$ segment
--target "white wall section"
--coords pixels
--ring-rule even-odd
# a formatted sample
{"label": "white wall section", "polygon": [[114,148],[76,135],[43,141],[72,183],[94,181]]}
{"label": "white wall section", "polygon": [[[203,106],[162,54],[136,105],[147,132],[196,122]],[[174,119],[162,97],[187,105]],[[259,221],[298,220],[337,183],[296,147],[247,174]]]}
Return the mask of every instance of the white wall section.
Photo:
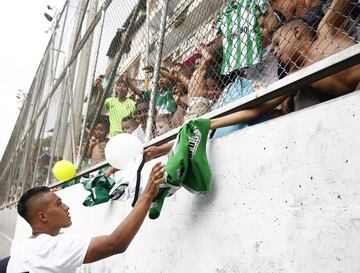
{"label": "white wall section", "polygon": [[9,255],[15,232],[15,228],[17,220],[17,211],[15,206],[10,207],[12,208],[8,208],[1,210],[0,211],[0,259],[7,257]]}
{"label": "white wall section", "polygon": [[[126,253],[83,267],[82,272],[217,272],[360,272],[360,164],[360,92],[355,92],[346,96],[245,129],[210,142],[209,153],[213,175],[212,191],[206,196],[196,196],[182,189],[166,200],[160,218],[156,220],[147,219]],[[111,202],[91,208],[82,207],[82,202],[87,194],[80,184],[58,192],[71,209],[73,227],[67,231],[91,236],[110,232],[131,209],[130,202]],[[19,218],[14,241],[20,241],[30,234],[26,223]]]}

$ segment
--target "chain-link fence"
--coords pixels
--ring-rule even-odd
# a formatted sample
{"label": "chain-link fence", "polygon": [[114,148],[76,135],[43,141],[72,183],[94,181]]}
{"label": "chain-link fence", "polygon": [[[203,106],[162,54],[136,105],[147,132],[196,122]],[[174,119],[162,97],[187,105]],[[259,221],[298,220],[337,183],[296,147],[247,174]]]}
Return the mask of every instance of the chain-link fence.
{"label": "chain-link fence", "polygon": [[[53,185],[57,182],[52,173],[52,168],[57,161],[65,159],[75,163],[78,172],[93,170],[106,164],[104,153],[105,145],[111,137],[124,132],[135,134],[145,145],[150,140],[181,126],[185,121],[198,117],[246,97],[256,96],[273,83],[358,43],[360,5],[359,1],[337,0],[330,1],[282,0],[238,0],[234,1],[178,0],[129,0],[123,1],[69,0],[59,14],[52,37],[42,59],[1,162],[0,206],[13,203],[25,189],[40,185]],[[355,90],[360,79],[360,68],[356,65],[308,84],[301,84],[292,92],[288,92],[281,106],[274,105],[254,118],[228,129],[226,133],[241,128],[291,112]],[[218,136],[224,133],[218,130]]]}

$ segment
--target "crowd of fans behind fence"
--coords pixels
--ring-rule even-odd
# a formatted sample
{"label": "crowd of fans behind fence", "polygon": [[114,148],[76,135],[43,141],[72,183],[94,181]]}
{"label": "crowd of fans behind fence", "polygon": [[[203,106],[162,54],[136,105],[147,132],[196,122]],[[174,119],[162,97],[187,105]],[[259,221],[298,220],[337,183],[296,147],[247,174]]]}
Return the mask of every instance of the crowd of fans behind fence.
{"label": "crowd of fans behind fence", "polygon": [[[155,98],[154,136],[162,135],[174,128],[181,126],[185,121],[196,118],[256,91],[302,68],[359,42],[359,21],[360,1],[336,0],[331,1],[285,0],[270,0],[254,9],[248,9],[238,1],[229,1],[227,5],[213,20],[213,31],[217,32],[216,38],[209,43],[199,43],[182,61],[171,67],[161,67]],[[104,91],[103,84],[104,75],[100,75],[95,81],[89,99],[88,113],[86,118],[87,138],[85,145],[85,156],[92,166],[104,160],[104,148],[109,138],[124,132],[134,134],[144,143],[151,91],[130,77],[126,70],[117,76],[114,95],[105,99],[103,105],[99,106]],[[282,115],[326,100],[356,90],[360,79],[359,67],[355,66],[340,73],[336,74],[298,90],[294,90],[282,104],[261,118],[261,121]],[[143,68],[149,75],[153,72],[153,67],[150,65]],[[226,133],[243,127],[232,126]],[[247,27],[250,19],[252,28]],[[229,18],[238,18],[230,21]]]}

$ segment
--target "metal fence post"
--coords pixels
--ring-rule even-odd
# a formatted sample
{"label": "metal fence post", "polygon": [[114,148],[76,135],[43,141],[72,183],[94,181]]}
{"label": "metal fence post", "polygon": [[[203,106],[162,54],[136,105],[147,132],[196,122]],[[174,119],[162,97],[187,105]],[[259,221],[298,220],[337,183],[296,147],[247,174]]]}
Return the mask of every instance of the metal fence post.
{"label": "metal fence post", "polygon": [[165,32],[166,24],[167,13],[169,2],[169,0],[163,0],[163,10],[161,18],[159,38],[157,50],[158,54],[157,53],[156,63],[154,69],[154,74],[152,82],[152,87],[147,123],[145,135],[145,142],[149,141],[151,139],[152,135],[152,126],[154,118],[155,104],[155,100],[158,86],[158,82],[160,73],[160,69],[162,58],[162,54],[164,43]]}
{"label": "metal fence post", "polygon": [[[125,43],[122,43],[122,44],[115,57],[115,61],[114,65],[110,74],[110,78],[108,84],[105,89],[103,94],[96,112],[95,117],[98,117],[102,110],[102,106],[104,103],[107,96],[111,90],[113,86],[113,83],[115,79],[116,73],[118,67],[125,50]],[[133,11],[129,25],[124,35],[124,40],[127,40],[129,37],[134,25],[141,6],[141,1],[138,1],[137,5]],[[81,151],[80,152],[80,156],[79,160],[77,164],[77,167],[81,166],[84,156],[84,147],[80,147]],[[91,122],[89,135],[91,135],[95,126],[95,124],[96,118]],[[112,1],[110,1],[103,4],[103,11],[105,11],[108,6],[111,2]]]}

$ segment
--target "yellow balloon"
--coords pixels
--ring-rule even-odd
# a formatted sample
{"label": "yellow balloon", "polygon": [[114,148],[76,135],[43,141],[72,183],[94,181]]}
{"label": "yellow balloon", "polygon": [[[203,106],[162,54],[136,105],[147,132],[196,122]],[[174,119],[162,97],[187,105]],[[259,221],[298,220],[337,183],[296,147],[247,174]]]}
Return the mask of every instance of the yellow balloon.
{"label": "yellow balloon", "polygon": [[76,170],[74,165],[69,161],[65,160],[61,160],[56,163],[53,168],[53,173],[56,179],[60,180],[61,181],[66,181],[71,179],[75,177],[76,173]]}

